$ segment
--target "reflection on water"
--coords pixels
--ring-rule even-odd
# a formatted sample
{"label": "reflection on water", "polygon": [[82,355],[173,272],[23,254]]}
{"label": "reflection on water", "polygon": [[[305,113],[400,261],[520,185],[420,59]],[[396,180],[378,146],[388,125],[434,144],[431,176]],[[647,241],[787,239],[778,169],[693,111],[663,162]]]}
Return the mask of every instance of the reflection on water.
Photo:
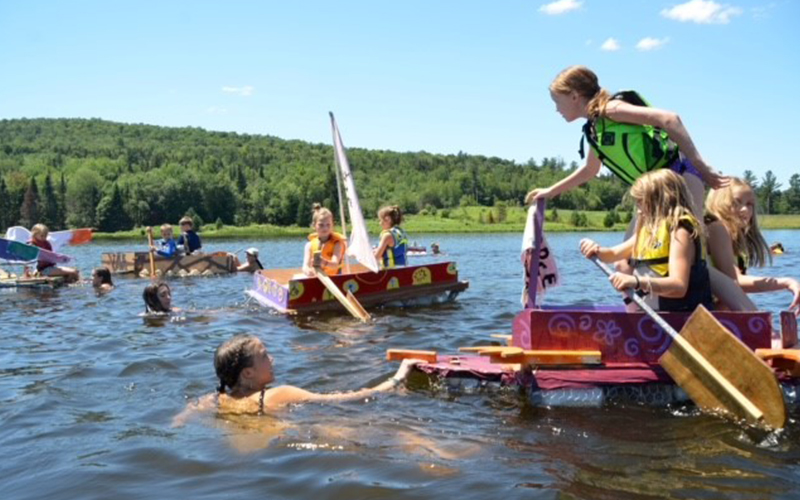
{"label": "reflection on water", "polygon": [[[171,280],[174,305],[183,309],[178,319],[153,322],[141,319],[143,280],[117,278],[115,291],[99,296],[88,286],[74,286],[53,291],[0,291],[0,403],[3,498],[104,498],[256,496],[270,498],[418,498],[422,497],[639,499],[662,498],[795,498],[800,480],[800,443],[796,421],[780,433],[767,434],[744,429],[685,407],[655,410],[642,408],[541,408],[528,405],[516,391],[491,389],[455,394],[416,376],[407,390],[342,404],[301,405],[264,417],[202,414],[180,429],[169,426],[173,417],[189,402],[214,390],[213,349],[236,332],[260,335],[276,359],[277,380],[317,391],[339,391],[376,384],[397,368],[383,360],[388,347],[457,351],[460,346],[489,343],[491,333],[508,333],[520,296],[519,239],[517,235],[436,236],[471,287],[456,303],[420,309],[388,309],[375,312],[372,324],[362,324],[343,316],[283,317],[249,303],[242,292],[251,285],[249,275]],[[566,284],[550,292],[547,301],[554,304],[588,303],[617,300],[603,276],[577,253],[578,233],[550,235]],[[209,242],[209,251],[259,246],[265,266],[297,267],[304,241],[273,240],[261,242]],[[100,262],[100,252],[130,249],[130,245],[97,244],[73,249],[84,277]],[[775,259],[774,275],[798,275],[800,246]],[[789,294],[755,296],[757,304],[774,311],[789,304]],[[797,241],[798,232],[770,232],[768,241]],[[617,233],[592,235],[605,244],[621,238]]]}

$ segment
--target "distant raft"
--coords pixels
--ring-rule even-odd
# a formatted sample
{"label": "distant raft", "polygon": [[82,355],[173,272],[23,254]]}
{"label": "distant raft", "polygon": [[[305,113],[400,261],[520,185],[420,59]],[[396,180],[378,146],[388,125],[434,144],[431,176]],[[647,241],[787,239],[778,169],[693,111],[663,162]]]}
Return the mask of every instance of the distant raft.
{"label": "distant raft", "polygon": [[[216,252],[208,254],[195,254],[187,256],[169,258],[156,255],[154,259],[156,276],[169,277],[205,276],[236,273],[235,257],[227,252]],[[130,275],[140,277],[150,277],[149,252],[124,252],[120,253],[102,253],[102,265],[108,268],[113,274],[122,275]]]}

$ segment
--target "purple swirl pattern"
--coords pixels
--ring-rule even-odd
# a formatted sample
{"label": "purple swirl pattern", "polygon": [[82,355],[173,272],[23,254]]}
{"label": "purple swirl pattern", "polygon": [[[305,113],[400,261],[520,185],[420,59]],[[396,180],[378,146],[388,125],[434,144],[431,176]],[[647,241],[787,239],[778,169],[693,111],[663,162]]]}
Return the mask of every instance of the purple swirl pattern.
{"label": "purple swirl pattern", "polygon": [[741,340],[742,340],[742,333],[738,326],[733,321],[729,320],[721,319],[717,318],[723,326],[729,330],[734,336]]}
{"label": "purple swirl pattern", "polygon": [[555,337],[568,337],[576,330],[576,324],[572,316],[568,314],[560,313],[551,317],[548,323],[548,332]]}
{"label": "purple swirl pattern", "polygon": [[624,351],[627,356],[634,358],[638,358],[641,352],[641,348],[640,344],[638,340],[634,338],[630,338],[625,341],[624,346]]}
{"label": "purple swirl pattern", "polygon": [[758,316],[754,316],[748,320],[748,327],[750,331],[756,334],[770,328],[770,326],[766,320],[762,317]]}
{"label": "purple swirl pattern", "polygon": [[638,335],[648,344],[653,345],[657,345],[659,347],[647,349],[654,354],[660,354],[666,351],[671,339],[662,328],[646,315],[640,320],[637,326]]}
{"label": "purple swirl pattern", "polygon": [[592,326],[592,317],[589,315],[582,315],[579,319],[578,327],[581,331],[586,332],[590,331]]}

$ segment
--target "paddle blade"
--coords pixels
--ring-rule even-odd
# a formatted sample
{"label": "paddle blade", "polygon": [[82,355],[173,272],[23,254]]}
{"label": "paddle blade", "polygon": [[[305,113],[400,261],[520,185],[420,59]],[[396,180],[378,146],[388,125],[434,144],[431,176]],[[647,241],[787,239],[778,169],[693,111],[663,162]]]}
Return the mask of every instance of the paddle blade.
{"label": "paddle blade", "polygon": [[[676,382],[700,408],[724,411],[753,423],[765,424],[773,428],[783,428],[787,417],[783,395],[774,372],[748,348],[711,315],[704,307],[699,306],[679,333],[682,338],[676,338],[659,362]],[[762,413],[762,422],[755,421],[751,413],[743,409],[749,402]],[[739,398],[726,387],[734,387],[744,399]],[[716,370],[709,370],[708,364]],[[698,351],[693,354],[691,347]]]}
{"label": "paddle blade", "polygon": [[359,318],[366,322],[371,320],[371,316],[365,309],[352,293],[349,289],[346,295],[347,300],[353,307],[357,312]]}

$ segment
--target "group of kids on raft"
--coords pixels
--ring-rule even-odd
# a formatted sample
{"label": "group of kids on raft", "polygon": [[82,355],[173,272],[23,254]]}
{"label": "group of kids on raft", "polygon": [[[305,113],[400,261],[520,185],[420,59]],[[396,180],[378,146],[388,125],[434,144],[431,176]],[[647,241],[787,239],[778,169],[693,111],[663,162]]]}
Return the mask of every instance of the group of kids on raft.
{"label": "group of kids on raft", "polygon": [[[585,164],[551,187],[534,189],[526,197],[526,203],[552,198],[594,179],[603,164],[628,185],[637,209],[625,242],[607,249],[588,239],[581,240],[580,251],[586,256],[617,264],[617,271],[608,278],[617,290],[634,289],[660,311],[692,311],[700,304],[712,309],[755,310],[746,293],[786,290],[794,295],[789,308],[800,315],[800,282],[792,278],[759,277],[748,274],[749,268],[767,265],[772,253],[758,227],[753,189],[741,179],[720,175],[703,160],[677,113],[654,108],[634,91],[611,94],[600,87],[596,74],[584,66],[571,66],[560,73],[550,85],[550,94],[558,111],[568,123],[585,118],[581,150],[583,156],[583,139],[590,145]],[[220,412],[261,413],[301,402],[358,399],[374,392],[392,390],[402,383],[418,360],[404,360],[394,377],[374,387],[345,393],[318,394],[290,386],[267,388],[274,380],[272,360],[260,338],[248,335],[238,335],[218,346],[213,361],[219,384],[218,391],[192,404],[174,420],[179,425],[196,410],[217,408]],[[333,230],[333,213],[316,205],[313,220],[314,230],[304,251],[303,273],[315,276],[315,265],[331,276],[341,272],[347,242]],[[407,237],[400,227],[401,217],[398,207],[386,207],[378,213],[383,231],[375,254],[385,267],[405,265]],[[148,287],[144,299],[169,310],[171,296],[165,283]],[[314,261],[318,251],[322,258]]]}
{"label": "group of kids on raft", "polygon": [[[636,289],[661,311],[691,311],[701,304],[712,309],[755,310],[745,293],[787,290],[794,296],[789,308],[800,314],[800,283],[796,279],[759,277],[748,274],[749,267],[761,267],[771,260],[771,251],[758,227],[753,189],[744,181],[718,174],[703,160],[677,113],[653,108],[635,92],[622,92],[612,95],[600,87],[596,74],[584,66],[571,66],[560,73],[549,87],[556,109],[568,123],[584,118],[583,137],[590,145],[585,165],[550,187],[531,190],[526,197],[526,203],[552,198],[591,180],[604,165],[627,184],[638,211],[624,242],[608,249],[588,239],[581,240],[580,250],[586,256],[617,264],[617,271],[608,278],[617,290]],[[316,394],[293,386],[268,387],[274,380],[272,360],[260,338],[239,334],[221,344],[215,352],[214,366],[219,382],[218,390],[189,405],[173,422],[179,426],[196,410],[259,414],[297,403],[361,398],[370,393],[396,389],[419,361],[406,359],[392,378],[370,389],[330,394]],[[322,208],[314,216],[315,234],[311,235],[305,251],[304,273],[314,275],[313,253],[322,250],[322,267],[327,274],[339,273],[345,248],[343,238],[332,232],[333,214]],[[385,250],[400,239],[390,230],[399,224],[386,211],[387,222],[380,216],[384,232],[376,253],[386,261]],[[711,188],[706,198],[705,187]]]}

